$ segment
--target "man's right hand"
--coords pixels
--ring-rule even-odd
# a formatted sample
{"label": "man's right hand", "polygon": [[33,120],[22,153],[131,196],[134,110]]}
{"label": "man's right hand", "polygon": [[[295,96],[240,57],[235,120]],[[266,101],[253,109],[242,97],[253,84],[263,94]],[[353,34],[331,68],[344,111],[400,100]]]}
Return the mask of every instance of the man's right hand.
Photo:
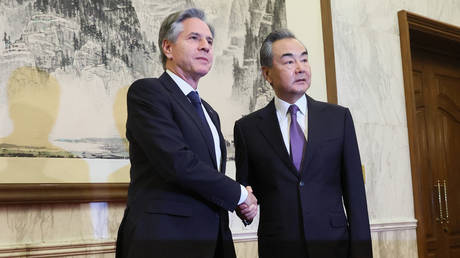
{"label": "man's right hand", "polygon": [[246,189],[248,190],[248,196],[244,202],[238,206],[237,213],[237,214],[242,220],[246,220],[248,222],[252,221],[257,214],[258,210],[257,198],[254,195],[251,187],[247,185]]}

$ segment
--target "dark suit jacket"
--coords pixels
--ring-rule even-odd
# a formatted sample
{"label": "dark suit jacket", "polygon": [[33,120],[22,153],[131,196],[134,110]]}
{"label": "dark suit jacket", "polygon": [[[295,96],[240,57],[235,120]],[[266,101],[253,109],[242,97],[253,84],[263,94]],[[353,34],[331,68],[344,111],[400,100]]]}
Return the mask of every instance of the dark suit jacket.
{"label": "dark suit jacket", "polygon": [[127,129],[131,166],[127,208],[119,230],[117,242],[117,257],[213,257],[217,246],[223,257],[235,258],[235,254],[230,230],[228,224],[228,210],[234,210],[240,197],[240,185],[224,175],[226,156],[225,142],[220,131],[220,124],[218,114],[204,101],[203,104],[219,133],[222,156],[221,173],[218,172],[215,157],[210,150],[209,139],[205,139],[203,126],[197,113],[188,99],[167,73],[158,78],[142,79],[134,82],[129,89],[127,99],[128,110]]}
{"label": "dark suit jacket", "polygon": [[307,96],[308,116],[308,139],[300,173],[295,168],[286,149],[280,129],[273,100],[265,107],[237,121],[234,126],[236,171],[237,180],[244,185],[251,185],[260,205],[260,219],[258,231],[259,243],[259,254],[261,258],[272,257],[306,257],[306,251],[309,258],[340,257],[372,257],[367,207],[358,147],[354,127],[349,110],[339,106],[317,101]]}

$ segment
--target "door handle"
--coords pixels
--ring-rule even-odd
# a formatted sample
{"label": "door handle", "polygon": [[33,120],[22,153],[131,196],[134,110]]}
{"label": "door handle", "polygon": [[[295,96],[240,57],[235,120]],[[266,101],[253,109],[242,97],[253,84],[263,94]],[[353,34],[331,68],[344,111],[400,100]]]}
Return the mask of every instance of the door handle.
{"label": "door handle", "polygon": [[447,188],[447,181],[445,180],[443,180],[444,192],[445,209],[445,215],[446,213],[445,222],[448,223],[449,223],[448,205]]}
{"label": "door handle", "polygon": [[439,208],[439,218],[436,218],[436,221],[441,222],[439,223],[443,224],[445,219],[444,219],[443,215],[442,206],[441,189],[441,184],[440,180],[437,180],[437,182],[434,186],[435,190],[437,187],[437,193]]}

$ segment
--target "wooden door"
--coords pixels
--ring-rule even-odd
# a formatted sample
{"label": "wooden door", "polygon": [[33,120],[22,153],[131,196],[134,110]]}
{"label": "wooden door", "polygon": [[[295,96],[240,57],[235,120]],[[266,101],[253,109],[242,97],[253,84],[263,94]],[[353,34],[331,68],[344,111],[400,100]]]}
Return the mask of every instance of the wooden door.
{"label": "wooden door", "polygon": [[421,177],[418,192],[422,195],[418,199],[420,208],[416,216],[419,221],[418,229],[419,244],[422,243],[423,247],[419,257],[454,258],[460,257],[460,58],[456,56],[450,56],[443,51],[434,52],[430,49],[414,47],[412,50],[413,80],[416,111],[416,145],[420,170],[417,174]]}

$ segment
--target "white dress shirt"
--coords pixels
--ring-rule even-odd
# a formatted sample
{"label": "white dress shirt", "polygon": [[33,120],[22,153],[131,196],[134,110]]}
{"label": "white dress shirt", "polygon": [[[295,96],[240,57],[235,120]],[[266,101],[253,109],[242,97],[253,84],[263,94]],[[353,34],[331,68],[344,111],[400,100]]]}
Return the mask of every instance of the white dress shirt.
{"label": "white dress shirt", "polygon": [[[275,107],[278,120],[284,142],[288,153],[290,154],[290,136],[289,134],[290,130],[291,116],[288,110],[291,104],[288,103],[282,100],[275,95],[274,100]],[[307,100],[305,94],[294,103],[300,109],[297,113],[297,121],[299,125],[304,133],[306,140],[308,140],[308,119],[306,119],[308,110],[307,109]]]}
{"label": "white dress shirt", "polygon": [[[212,134],[214,145],[217,164],[218,171],[222,170],[220,166],[222,157],[220,142],[219,135],[215,126],[208,114],[202,103],[201,102],[201,106]],[[165,70],[168,74],[174,81],[186,97],[191,91],[195,91],[192,86],[185,81],[181,78],[169,70]],[[247,190],[240,184],[241,189],[241,193],[240,198],[238,205],[245,201],[248,195]],[[197,88],[196,92],[197,91],[199,93]]]}

